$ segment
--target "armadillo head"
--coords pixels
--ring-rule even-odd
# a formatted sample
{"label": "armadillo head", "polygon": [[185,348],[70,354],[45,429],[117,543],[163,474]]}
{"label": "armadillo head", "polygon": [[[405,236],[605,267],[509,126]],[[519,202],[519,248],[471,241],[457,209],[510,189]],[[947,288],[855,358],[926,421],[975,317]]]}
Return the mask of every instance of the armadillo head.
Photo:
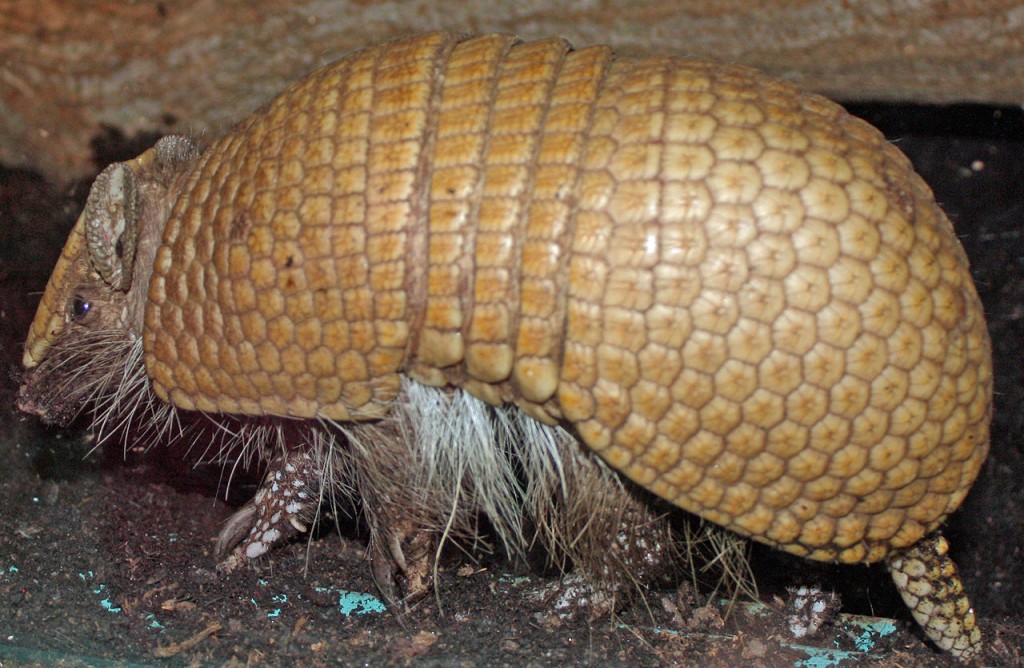
{"label": "armadillo head", "polygon": [[23,364],[27,371],[19,395],[19,409],[39,415],[49,422],[66,423],[75,416],[89,396],[86,386],[96,374],[83,371],[113,357],[104,346],[137,339],[141,329],[142,316],[153,256],[172,204],[175,185],[198,154],[190,140],[174,136],[161,139],[155,146],[134,159],[108,166],[94,181],[84,209],[71,232],[43,294],[25,344]]}

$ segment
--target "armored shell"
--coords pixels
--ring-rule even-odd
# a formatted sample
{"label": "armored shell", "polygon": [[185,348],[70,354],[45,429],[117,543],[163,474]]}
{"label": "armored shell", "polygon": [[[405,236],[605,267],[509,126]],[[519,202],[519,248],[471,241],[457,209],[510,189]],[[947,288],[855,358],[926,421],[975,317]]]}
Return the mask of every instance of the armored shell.
{"label": "armored shell", "polygon": [[611,465],[660,496],[738,532],[817,559],[870,562],[918,540],[961,503],[987,452],[991,370],[982,310],[954,231],[904,157],[876,131],[835,105],[748,70],[666,58],[617,61],[606,47],[572,51],[561,39],[518,45],[507,35],[464,41],[436,35],[361,51],[312,75],[208,149],[192,170],[172,210],[153,270],[145,321],[146,367],[158,394],[181,407],[216,412],[352,419],[380,416],[405,373],[428,385],[457,384],[490,403],[511,402],[544,422],[566,422]]}

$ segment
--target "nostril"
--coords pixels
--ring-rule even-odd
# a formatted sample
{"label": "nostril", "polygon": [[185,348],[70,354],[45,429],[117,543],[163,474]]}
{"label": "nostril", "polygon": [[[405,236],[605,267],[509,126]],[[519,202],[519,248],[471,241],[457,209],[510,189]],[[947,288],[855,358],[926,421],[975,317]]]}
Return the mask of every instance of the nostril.
{"label": "nostril", "polygon": [[19,389],[16,401],[16,405],[19,411],[38,416],[42,416],[44,411],[39,405],[31,394],[28,385],[22,384]]}

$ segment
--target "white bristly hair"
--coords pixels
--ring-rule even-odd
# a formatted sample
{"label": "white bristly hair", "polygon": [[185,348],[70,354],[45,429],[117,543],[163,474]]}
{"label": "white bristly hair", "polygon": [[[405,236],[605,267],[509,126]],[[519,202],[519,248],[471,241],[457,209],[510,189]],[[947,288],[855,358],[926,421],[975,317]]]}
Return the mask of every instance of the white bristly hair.
{"label": "white bristly hair", "polygon": [[[402,571],[410,571],[412,559],[436,564],[441,547],[450,539],[472,551],[489,532],[480,523],[484,519],[507,554],[521,558],[539,547],[553,565],[613,590],[627,583],[645,585],[688,564],[695,578],[699,567],[692,562],[693,551],[702,549],[731,588],[750,589],[745,542],[702,522],[698,530],[673,531],[667,507],[621,478],[563,428],[540,423],[513,406],[494,407],[458,388],[433,388],[404,377],[400,391],[383,419],[361,422],[301,421],[271,416],[228,416],[182,411],[156,398],[144,369],[141,339],[121,331],[79,332],[54,342],[53,351],[33,375],[32,391],[58,413],[91,403],[98,444],[118,436],[126,445],[184,441],[199,450],[199,460],[222,464],[230,482],[238,466],[272,462],[296,450],[304,452],[319,477],[319,497],[336,507],[357,508],[370,531],[371,551],[395,562]],[[414,555],[402,546],[426,534],[434,546]]]}

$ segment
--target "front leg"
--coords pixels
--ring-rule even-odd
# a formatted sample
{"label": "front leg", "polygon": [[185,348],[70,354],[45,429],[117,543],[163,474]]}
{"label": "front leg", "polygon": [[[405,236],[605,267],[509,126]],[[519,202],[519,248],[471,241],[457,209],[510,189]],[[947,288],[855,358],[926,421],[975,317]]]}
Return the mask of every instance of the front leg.
{"label": "front leg", "polygon": [[378,588],[389,607],[398,612],[431,590],[430,571],[437,545],[435,532],[426,530],[420,507],[423,501],[419,487],[412,482],[414,466],[408,447],[390,424],[352,426],[349,435],[364,435],[347,449],[334,449],[334,440],[313,440],[308,447],[295,448],[271,461],[268,471],[255,496],[228,519],[218,537],[216,547],[220,570],[229,572],[263,555],[276,545],[307,529],[314,520],[323,498],[356,497],[370,535],[368,553],[371,571]]}
{"label": "front leg", "polygon": [[218,566],[220,570],[229,571],[266,553],[272,546],[306,530],[319,505],[321,493],[321,470],[315,464],[309,453],[302,450],[293,450],[287,454],[274,459],[255,496],[228,519],[217,540],[216,553],[221,560]]}

